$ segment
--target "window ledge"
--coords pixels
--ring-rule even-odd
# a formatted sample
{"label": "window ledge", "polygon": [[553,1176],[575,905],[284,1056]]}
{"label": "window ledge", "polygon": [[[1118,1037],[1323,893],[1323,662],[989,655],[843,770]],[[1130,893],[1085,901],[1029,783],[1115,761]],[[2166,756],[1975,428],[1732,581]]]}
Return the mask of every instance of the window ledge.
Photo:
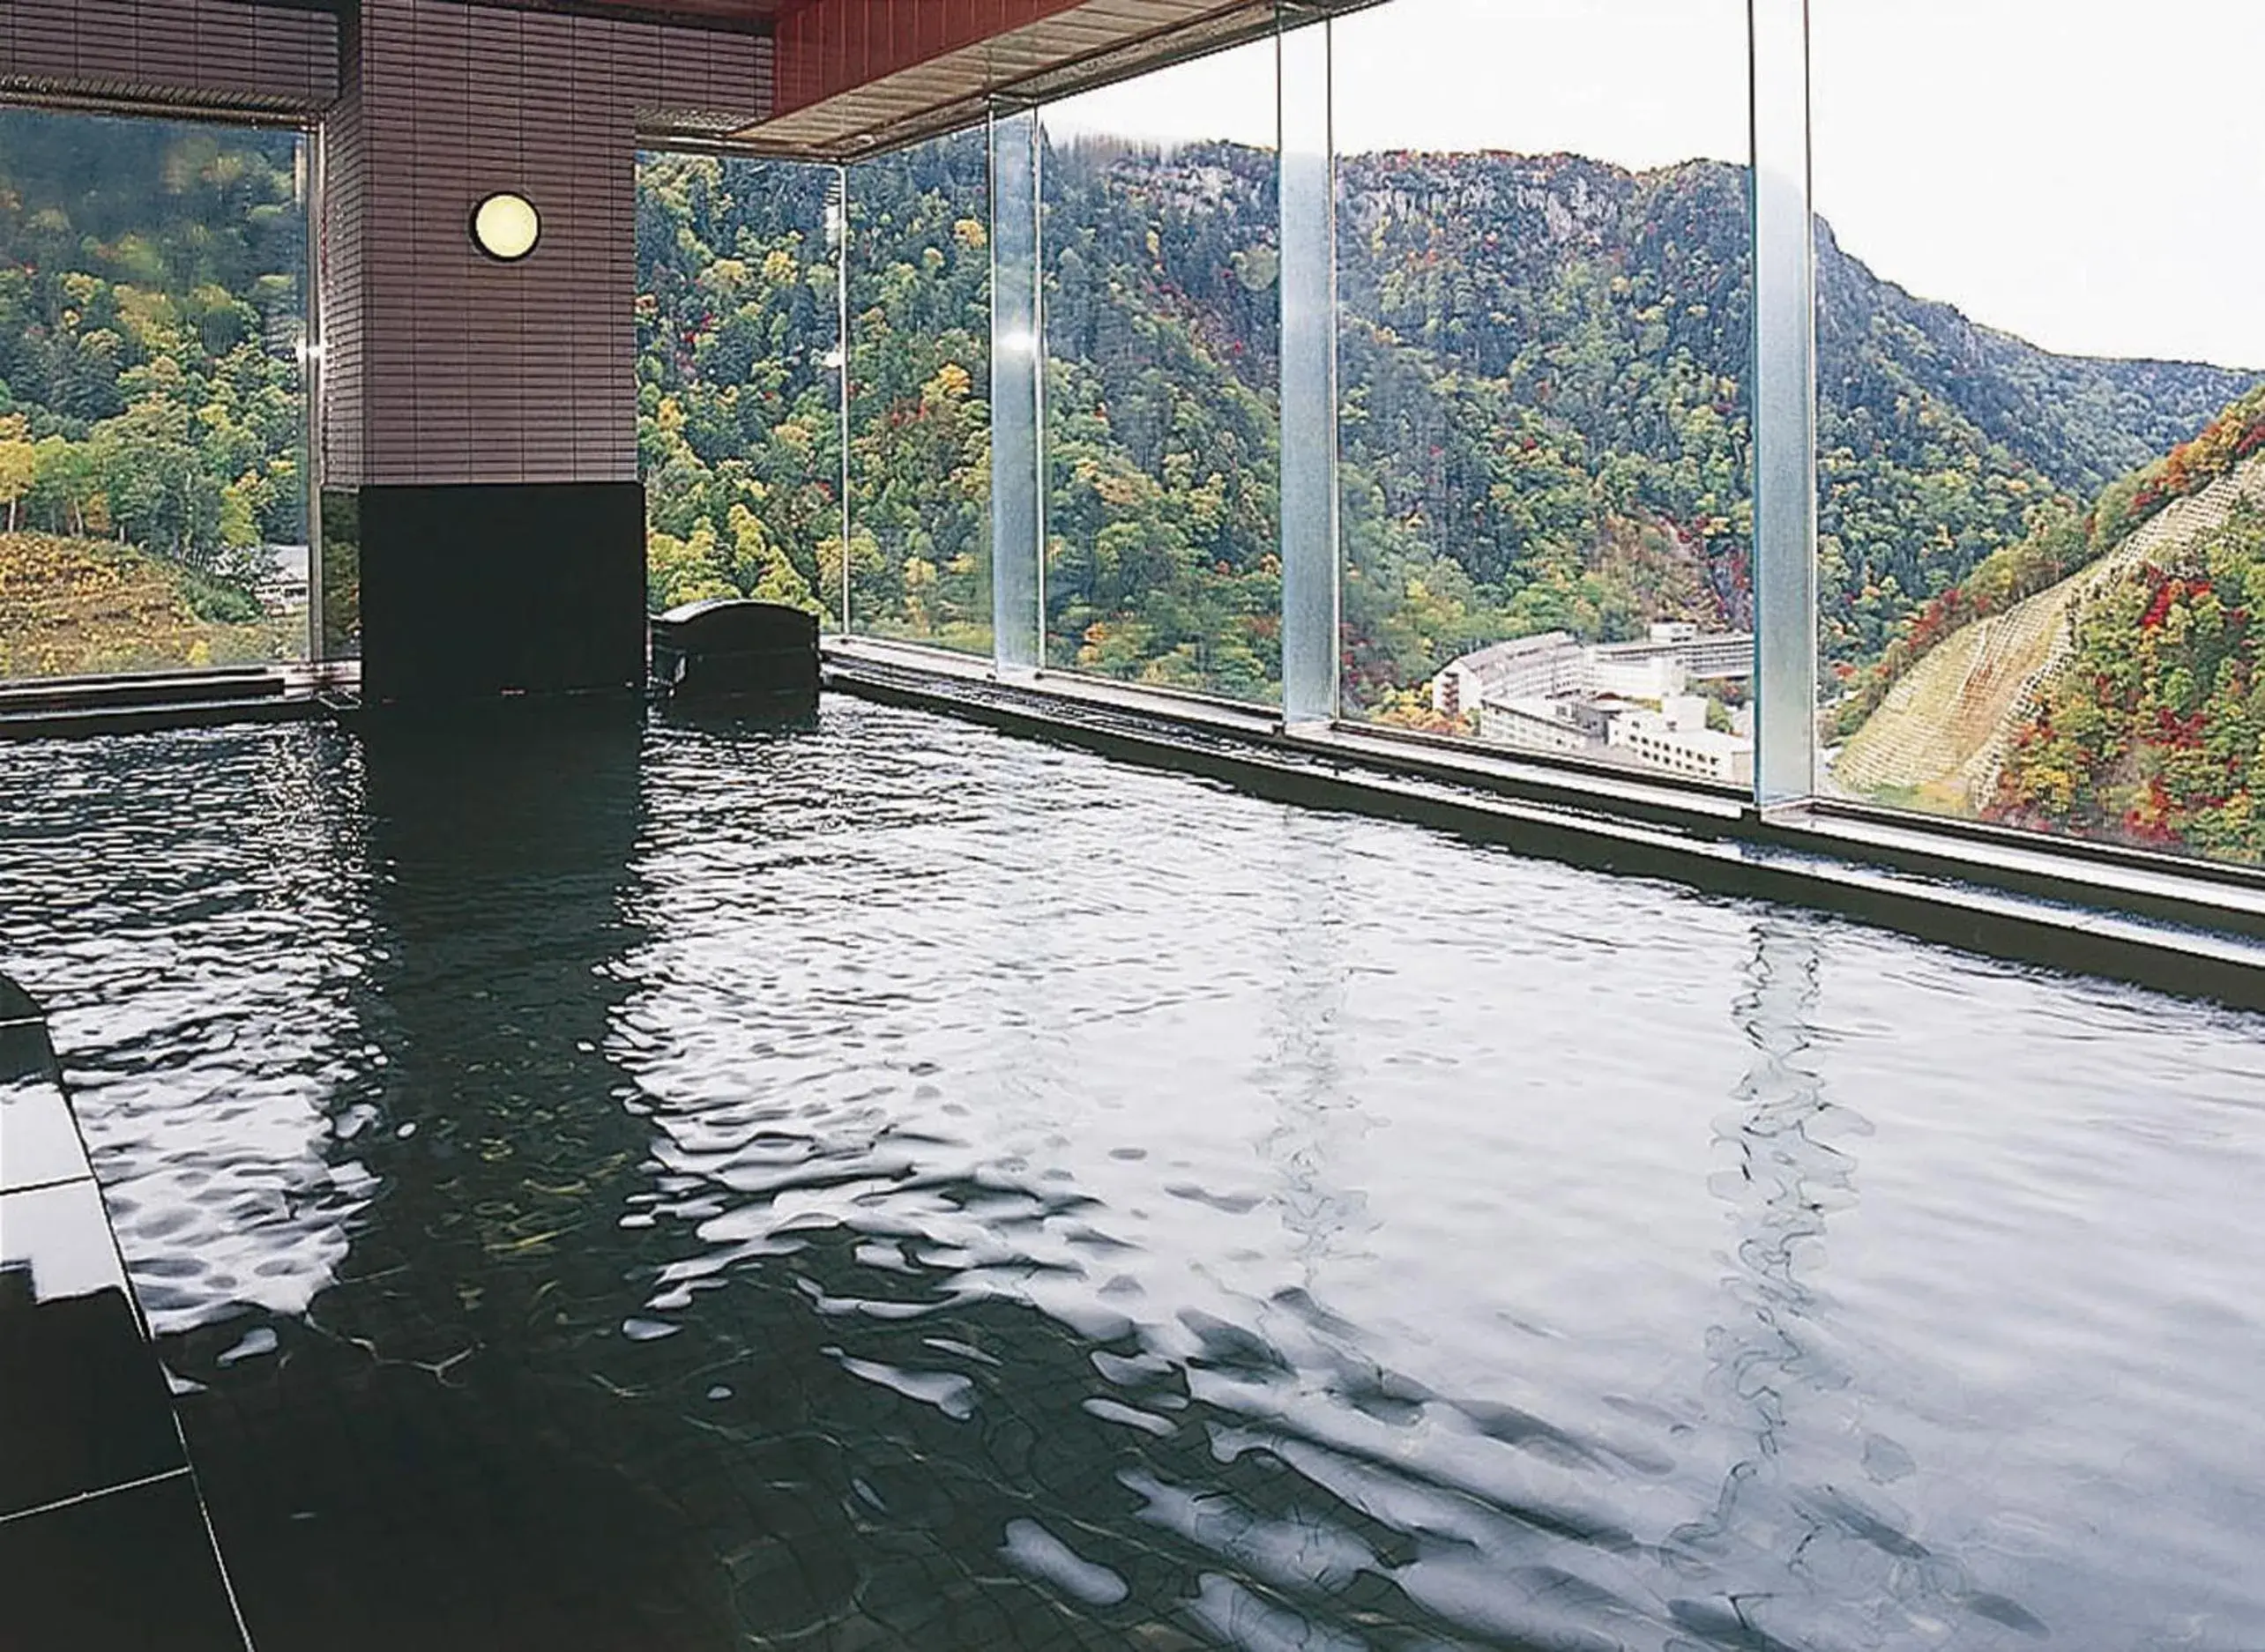
{"label": "window ledge", "polygon": [[1809,807],[1762,813],[1741,799],[1470,752],[1347,728],[1284,731],[1278,718],[1255,709],[1200,704],[1125,686],[1046,676],[1025,683],[1000,681],[984,661],[912,646],[828,639],[826,657],[831,686],[865,697],[959,715],[1021,734],[1064,741],[1128,761],[1203,774],[1279,800],[1409,820],[1563,862],[1665,879],[1714,893],[1815,907],[1964,950],[2265,1009],[2265,889],[2196,872],[2101,860],[2049,844],[2014,845],[1923,822],[1888,823]]}
{"label": "window ledge", "polygon": [[292,720],[317,714],[318,673],[304,665],[284,665],[27,681],[0,685],[0,740],[43,739],[242,722]]}
{"label": "window ledge", "polygon": [[1698,831],[1732,832],[1752,817],[1752,806],[1741,796],[1697,785],[1681,786],[1570,762],[1561,767],[1488,748],[1453,747],[1424,738],[1338,724],[1319,731],[1291,730],[1285,737],[1294,746],[1341,755],[1387,769],[1490,785],[1507,793],[1570,807],[1603,808],[1635,818]]}
{"label": "window ledge", "polygon": [[2265,886],[2241,868],[2182,865],[2165,858],[2118,851],[2096,852],[2090,845],[2045,840],[2031,843],[2009,841],[2001,831],[1972,831],[1958,822],[1893,821],[1842,812],[1827,802],[1770,812],[1762,828],[1767,840],[1794,845],[1807,845],[1921,875],[1973,881],[2046,898],[2074,887],[2083,892],[2085,904],[2180,924],[2265,938]]}
{"label": "window ledge", "polygon": [[925,673],[972,684],[988,684],[1043,695],[1048,698],[1103,710],[1152,716],[1250,738],[1269,738],[1282,732],[1280,715],[1265,708],[1201,695],[1048,669],[1035,671],[1024,681],[1000,677],[989,659],[912,642],[858,636],[827,636],[821,645],[825,659],[849,665],[865,664]]}

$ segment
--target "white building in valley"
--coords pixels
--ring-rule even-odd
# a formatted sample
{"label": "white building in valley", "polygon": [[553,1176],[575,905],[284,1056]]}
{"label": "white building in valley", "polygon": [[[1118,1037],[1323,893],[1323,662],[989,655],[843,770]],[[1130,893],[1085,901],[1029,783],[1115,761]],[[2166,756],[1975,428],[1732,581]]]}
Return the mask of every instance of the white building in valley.
{"label": "white building in valley", "polygon": [[1534,696],[1484,702],[1478,715],[1481,739],[1525,750],[1580,755],[1602,755],[1608,750],[1612,724],[1620,717],[1643,708],[1634,703],[1608,696]]}
{"label": "white building in valley", "polygon": [[1505,701],[1580,691],[1582,647],[1569,633],[1559,630],[1495,644],[1457,659],[1442,670],[1432,681],[1433,710],[1445,716],[1475,715],[1487,700]]}
{"label": "white building in valley", "polygon": [[272,544],[264,547],[268,565],[260,571],[256,590],[264,610],[271,614],[294,612],[306,607],[310,592],[310,551],[307,545]]}
{"label": "white building in valley", "polygon": [[1740,681],[1751,676],[1755,646],[1752,633],[1703,633],[1689,621],[1653,623],[1645,640],[1584,646],[1561,629],[1493,644],[1453,660],[1432,680],[1432,708],[1445,716],[1472,715],[1487,703],[1562,696],[1606,696],[1658,700],[1683,693],[1690,681]]}
{"label": "white building in valley", "polygon": [[1689,690],[1695,682],[1741,682],[1751,676],[1754,642],[1750,634],[1708,634],[1686,622],[1655,624],[1644,641],[1583,646],[1562,630],[1492,645],[1456,660],[1437,675],[1431,688],[1434,711],[1474,718],[1481,740],[1517,749],[1617,762],[1688,778],[1729,785],[1750,785],[1754,771],[1751,711],[1734,710],[1729,732],[1708,726],[1710,700]]}
{"label": "white building in valley", "polygon": [[1706,633],[1689,621],[1653,622],[1645,640],[1596,645],[1586,651],[1598,668],[1637,666],[1653,661],[1673,660],[1688,680],[1697,681],[1746,680],[1753,674],[1755,641],[1751,632]]}
{"label": "white building in valley", "polygon": [[1685,778],[1729,785],[1751,785],[1754,771],[1750,719],[1745,734],[1709,728],[1707,719],[1709,702],[1700,696],[1678,696],[1666,700],[1659,711],[1638,710],[1613,720],[1608,738],[1610,746],[1624,752],[1645,767]]}

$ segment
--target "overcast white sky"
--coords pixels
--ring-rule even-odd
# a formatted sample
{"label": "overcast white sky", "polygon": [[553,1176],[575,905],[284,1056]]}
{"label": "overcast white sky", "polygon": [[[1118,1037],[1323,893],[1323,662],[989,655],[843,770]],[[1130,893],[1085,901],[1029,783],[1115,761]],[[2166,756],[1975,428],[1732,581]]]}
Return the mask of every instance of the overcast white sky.
{"label": "overcast white sky", "polygon": [[[2246,295],[2265,272],[2265,0],[1811,0],[1815,178],[1819,206],[1847,248],[1884,277],[2054,350],[2205,360],[2265,370],[2265,305]],[[1572,151],[1637,167],[1698,156],[1744,160],[1748,145],[1745,0],[1399,0],[1334,25],[1339,149]],[[1054,107],[1047,120],[1055,131],[1107,130],[1154,138],[1273,142],[1273,49],[1263,43]]]}

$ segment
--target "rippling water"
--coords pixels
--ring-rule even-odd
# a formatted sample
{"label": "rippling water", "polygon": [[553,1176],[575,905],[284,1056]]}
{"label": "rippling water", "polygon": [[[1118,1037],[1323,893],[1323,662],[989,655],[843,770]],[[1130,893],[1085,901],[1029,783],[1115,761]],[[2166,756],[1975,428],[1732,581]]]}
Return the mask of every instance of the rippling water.
{"label": "rippling water", "polygon": [[2219,1010],[1970,959],[1821,918],[1539,864],[1412,828],[1295,810],[913,714],[833,701],[808,729],[505,720],[449,731],[236,730],[0,748],[0,964],[42,995],[262,1652],[305,1648],[1781,1648],[2265,1647],[2264,1235],[2247,1202],[2265,1179],[2265,1023]]}

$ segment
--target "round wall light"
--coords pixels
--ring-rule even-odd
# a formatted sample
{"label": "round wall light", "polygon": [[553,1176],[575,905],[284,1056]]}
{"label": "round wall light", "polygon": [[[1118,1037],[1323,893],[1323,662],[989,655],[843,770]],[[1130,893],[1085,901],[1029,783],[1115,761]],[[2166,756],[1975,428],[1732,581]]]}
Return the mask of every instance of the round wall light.
{"label": "round wall light", "polygon": [[471,232],[474,243],[484,254],[501,262],[518,262],[533,251],[540,234],[540,219],[531,201],[514,192],[496,192],[481,199],[472,213]]}

